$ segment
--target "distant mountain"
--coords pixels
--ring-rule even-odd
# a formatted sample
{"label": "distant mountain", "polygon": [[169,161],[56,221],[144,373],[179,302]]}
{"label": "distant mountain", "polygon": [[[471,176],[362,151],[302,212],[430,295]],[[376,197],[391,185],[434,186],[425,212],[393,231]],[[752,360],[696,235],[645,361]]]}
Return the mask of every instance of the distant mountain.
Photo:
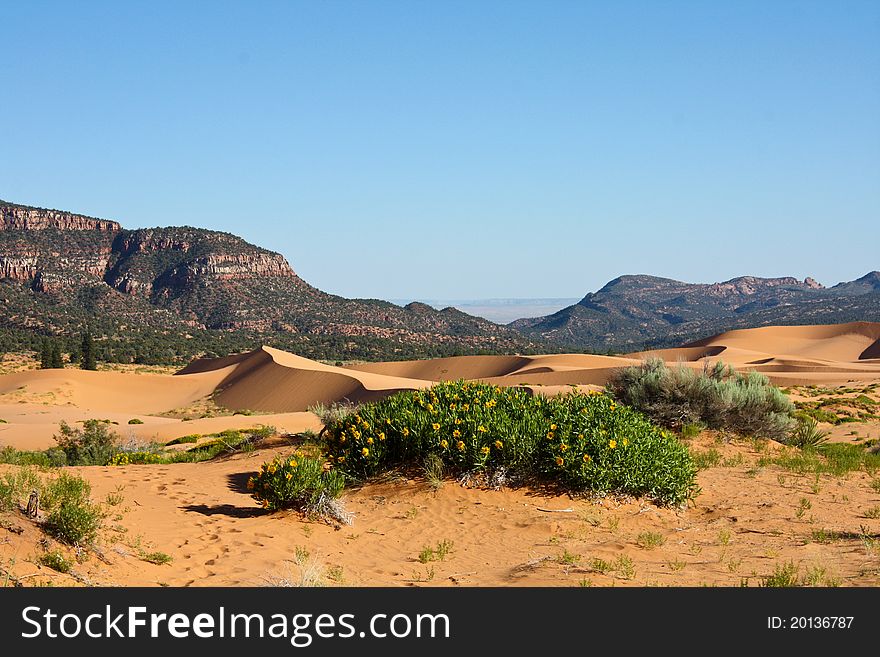
{"label": "distant mountain", "polygon": [[[577,298],[491,298],[489,299],[459,299],[451,300],[419,299],[420,302],[425,303],[437,309],[448,307],[453,307],[474,316],[480,317],[499,324],[507,324],[517,319],[552,313],[577,302]],[[401,306],[413,301],[408,299],[388,299],[394,303]]]}
{"label": "distant mountain", "polygon": [[513,329],[449,308],[438,310],[416,302],[403,307],[381,300],[348,299],[323,292],[300,279],[282,255],[247,243],[235,235],[191,227],[125,230],[119,223],[66,212],[0,202],[0,347],[36,343],[42,335],[58,335],[73,340],[84,326],[92,326],[101,339],[102,355],[119,361],[142,357],[145,349],[152,354],[147,360],[183,359],[201,350],[224,351],[267,343],[324,359],[373,358],[389,359],[439,355],[533,350],[538,346]]}
{"label": "distant mountain", "polygon": [[625,352],[651,347],[673,346],[730,329],[775,325],[838,323],[853,321],[880,321],[880,272],[874,271],[857,280],[825,288],[813,279],[741,277],[715,284],[695,284],[644,275],[627,275],[612,280],[597,292],[588,294],[579,302],[547,316],[515,321],[508,325],[534,340],[544,340],[570,349]]}

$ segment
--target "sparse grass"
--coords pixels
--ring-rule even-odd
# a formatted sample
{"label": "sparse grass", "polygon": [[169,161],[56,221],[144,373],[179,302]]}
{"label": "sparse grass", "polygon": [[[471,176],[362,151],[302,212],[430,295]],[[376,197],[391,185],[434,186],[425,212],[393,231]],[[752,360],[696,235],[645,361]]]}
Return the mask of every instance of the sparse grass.
{"label": "sparse grass", "polygon": [[872,519],[880,519],[880,506],[875,506],[866,510],[863,515],[867,518]]}
{"label": "sparse grass", "polygon": [[591,560],[589,565],[590,569],[600,573],[605,574],[613,570],[614,568],[613,564],[600,558],[595,558]]}
{"label": "sparse grass", "polygon": [[720,529],[718,535],[718,543],[722,546],[726,546],[730,544],[731,538],[731,532],[726,529]]}
{"label": "sparse grass", "polygon": [[145,561],[157,565],[163,565],[171,563],[173,560],[171,556],[163,552],[155,551],[154,552],[144,553],[140,555],[140,558]]}
{"label": "sparse grass", "polygon": [[636,543],[640,547],[647,550],[651,550],[661,546],[665,543],[665,539],[663,535],[657,532],[646,531],[638,535]]}
{"label": "sparse grass", "polygon": [[580,561],[581,557],[580,555],[570,552],[566,548],[561,555],[557,559],[557,564],[571,566],[576,565]]}
{"label": "sparse grass", "polygon": [[805,515],[806,511],[812,508],[811,502],[806,498],[801,498],[798,506],[796,512],[796,516],[799,520]]}
{"label": "sparse grass", "polygon": [[344,584],[345,580],[343,567],[339,565],[331,566],[327,571],[327,578],[331,581],[339,585]]}
{"label": "sparse grass", "polygon": [[697,423],[687,423],[681,426],[680,435],[682,439],[691,439],[697,436],[705,429],[704,425]]}
{"label": "sparse grass", "polygon": [[791,561],[781,565],[777,565],[772,575],[763,578],[762,583],[762,587],[794,587],[798,586],[798,579],[799,567]]}
{"label": "sparse grass", "polygon": [[690,454],[692,461],[697,469],[702,470],[716,467],[722,462],[722,455],[716,448],[710,448],[707,450],[699,450],[691,449]]}
{"label": "sparse grass", "polygon": [[838,541],[841,537],[840,533],[834,530],[823,528],[812,530],[810,540],[815,543],[828,544]]}
{"label": "sparse grass", "polygon": [[432,453],[425,456],[423,463],[423,471],[425,480],[429,487],[435,492],[442,488],[443,484],[444,473],[443,460],[436,454]]}
{"label": "sparse grass", "polygon": [[667,561],[667,565],[672,572],[679,572],[685,568],[687,564],[687,562],[681,560]]}
{"label": "sparse grass", "polygon": [[624,579],[630,580],[635,577],[635,568],[634,563],[630,557],[622,555],[611,565],[618,576]]}

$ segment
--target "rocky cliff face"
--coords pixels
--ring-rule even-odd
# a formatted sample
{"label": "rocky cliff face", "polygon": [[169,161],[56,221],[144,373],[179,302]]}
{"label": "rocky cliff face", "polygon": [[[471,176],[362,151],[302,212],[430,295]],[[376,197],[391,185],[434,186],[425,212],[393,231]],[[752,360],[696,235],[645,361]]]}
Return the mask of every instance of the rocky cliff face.
{"label": "rocky cliff face", "polygon": [[120,224],[114,221],[94,218],[63,211],[30,207],[0,201],[0,230],[37,230],[54,229],[67,231],[72,230],[94,230],[108,232],[117,232],[121,230]]}
{"label": "rocky cliff face", "polygon": [[[515,331],[469,315],[416,307],[405,309],[385,301],[346,299],[322,292],[300,279],[283,256],[248,243],[232,234],[190,227],[178,227],[126,230],[116,223],[69,213],[0,203],[3,228],[0,232],[0,282],[19,283],[32,296],[0,301],[10,317],[26,317],[27,326],[54,325],[56,317],[96,313],[126,318],[126,326],[149,325],[167,333],[179,332],[181,326],[198,330],[243,333],[263,342],[274,336],[299,336],[312,349],[315,342],[345,349],[379,343],[395,345],[385,352],[412,354],[413,344],[426,353],[438,345],[462,351],[493,348],[516,350],[530,347],[531,343]],[[36,308],[22,313],[27,303]]]}

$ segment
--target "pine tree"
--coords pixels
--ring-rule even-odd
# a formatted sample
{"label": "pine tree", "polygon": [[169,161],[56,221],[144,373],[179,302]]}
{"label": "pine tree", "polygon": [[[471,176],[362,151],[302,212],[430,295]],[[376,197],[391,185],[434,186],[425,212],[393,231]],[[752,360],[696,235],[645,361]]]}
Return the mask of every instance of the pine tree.
{"label": "pine tree", "polygon": [[81,358],[81,368],[85,370],[97,370],[95,353],[93,340],[90,331],[86,330],[82,335]]}
{"label": "pine tree", "polygon": [[51,367],[61,369],[64,367],[62,356],[61,349],[59,342],[57,340],[53,342],[51,350]]}
{"label": "pine tree", "polygon": [[41,346],[41,356],[40,369],[48,369],[52,367],[52,353],[51,346],[49,342],[48,338],[43,338]]}

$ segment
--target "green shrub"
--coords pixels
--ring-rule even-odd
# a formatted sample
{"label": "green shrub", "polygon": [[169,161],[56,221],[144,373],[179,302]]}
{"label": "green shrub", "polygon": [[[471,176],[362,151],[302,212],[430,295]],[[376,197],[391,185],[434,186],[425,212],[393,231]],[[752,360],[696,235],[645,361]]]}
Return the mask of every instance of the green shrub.
{"label": "green shrub", "polygon": [[289,508],[304,512],[306,515],[349,523],[351,518],[344,510],[338,499],[342,494],[344,486],[344,476],[339,470],[325,469],[322,460],[298,454],[290,457],[276,457],[273,461],[263,464],[259,473],[248,480],[248,488],[253,491],[252,496],[266,509],[272,511]]}
{"label": "green shrub", "polygon": [[669,367],[661,360],[653,359],[639,365],[623,369],[613,375],[608,384],[609,393],[620,401],[642,412],[655,422],[663,426],[676,429],[689,424],[700,423],[711,429],[729,430],[742,435],[761,437],[784,441],[793,425],[793,406],[786,396],[762,374],[756,372],[738,373],[718,362],[699,371],[685,366]]}
{"label": "green shrub", "polygon": [[156,565],[163,565],[171,563],[173,560],[171,556],[166,553],[155,551],[157,552],[144,553],[140,556],[143,560]]}
{"label": "green shrub", "polygon": [[84,545],[92,542],[95,538],[103,520],[103,515],[99,507],[90,501],[91,485],[83,478],[63,473],[45,487],[41,502],[50,511],[43,526],[46,532],[60,541],[73,545]]}
{"label": "green shrub", "polygon": [[142,420],[138,418],[133,418],[128,421],[129,426],[130,425],[137,425],[144,424],[143,420]]}
{"label": "green shrub", "polygon": [[83,428],[72,428],[63,420],[60,424],[60,435],[53,436],[60,449],[66,454],[66,461],[68,465],[104,465],[108,464],[117,451],[115,445],[118,436],[108,428],[106,422],[95,419],[85,420]]}
{"label": "green shrub", "polygon": [[326,448],[333,464],[351,478],[364,479],[396,467],[422,464],[429,455],[437,455],[446,470],[453,473],[480,472],[508,477],[550,480],[575,491],[610,492],[647,496],[661,503],[677,504],[696,494],[695,470],[685,447],[673,436],[651,424],[644,416],[615,402],[606,395],[571,393],[550,399],[519,388],[502,388],[479,383],[458,381],[442,383],[424,391],[404,391],[330,422],[325,429]]}
{"label": "green shrub", "polygon": [[199,434],[191,434],[185,436],[174,439],[166,443],[167,446],[182,444],[186,444],[197,443],[202,436]]}

